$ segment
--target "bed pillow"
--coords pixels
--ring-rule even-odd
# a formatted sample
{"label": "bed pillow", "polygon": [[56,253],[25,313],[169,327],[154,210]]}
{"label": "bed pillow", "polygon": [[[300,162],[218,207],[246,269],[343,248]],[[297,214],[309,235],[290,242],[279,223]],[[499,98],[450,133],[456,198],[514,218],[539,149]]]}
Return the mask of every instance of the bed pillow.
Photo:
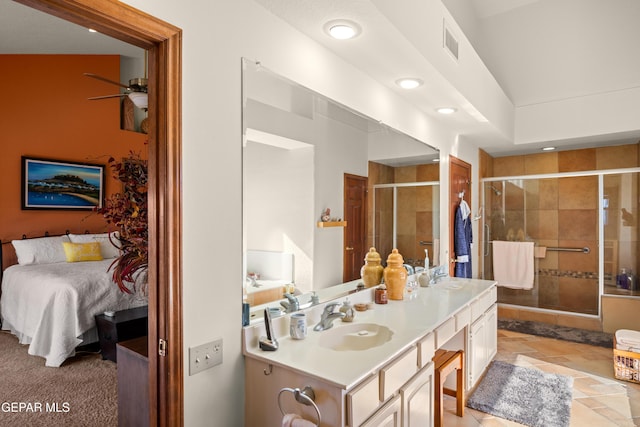
{"label": "bed pillow", "polygon": [[119,235],[118,232],[112,232],[110,241],[109,233],[91,234],[69,234],[70,241],[73,243],[82,243],[99,242],[102,256],[104,259],[117,258],[120,254],[119,248],[113,245],[119,243],[117,239]]}
{"label": "bed pillow", "polygon": [[99,242],[80,243],[64,242],[62,243],[66,257],[66,262],[99,261],[103,259]]}
{"label": "bed pillow", "polygon": [[65,253],[61,242],[69,242],[69,238],[65,235],[62,236],[57,236],[38,238],[17,240],[13,240],[12,244],[15,249],[19,265],[58,263],[66,261]]}

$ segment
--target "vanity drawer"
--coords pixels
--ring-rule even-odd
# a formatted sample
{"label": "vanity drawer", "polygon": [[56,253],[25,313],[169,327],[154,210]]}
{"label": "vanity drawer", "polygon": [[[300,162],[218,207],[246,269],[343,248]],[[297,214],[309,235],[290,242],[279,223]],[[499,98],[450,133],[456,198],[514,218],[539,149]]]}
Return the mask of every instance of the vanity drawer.
{"label": "vanity drawer", "polygon": [[406,352],[384,367],[380,371],[380,389],[379,400],[384,401],[399,390],[417,371],[417,352],[418,354],[417,346],[413,346]]}
{"label": "vanity drawer", "polygon": [[372,414],[377,410],[380,404],[379,395],[379,384],[377,375],[373,375],[365,380],[350,392],[346,394],[347,416],[347,424],[350,426],[358,426]]}
{"label": "vanity drawer", "polygon": [[481,296],[479,299],[475,301],[471,304],[472,322],[478,319],[487,310],[496,302],[497,298],[497,290],[494,286],[490,291]]}
{"label": "vanity drawer", "polygon": [[442,323],[435,331],[436,339],[436,348],[441,348],[449,339],[453,337],[456,331],[455,324],[455,318],[451,316],[451,318]]}
{"label": "vanity drawer", "polygon": [[462,329],[467,326],[471,324],[471,309],[468,305],[458,312],[455,316],[455,327],[456,333]]}
{"label": "vanity drawer", "polygon": [[426,366],[431,362],[435,352],[435,334],[430,332],[426,337],[419,341],[417,345],[418,351],[418,368],[420,369]]}

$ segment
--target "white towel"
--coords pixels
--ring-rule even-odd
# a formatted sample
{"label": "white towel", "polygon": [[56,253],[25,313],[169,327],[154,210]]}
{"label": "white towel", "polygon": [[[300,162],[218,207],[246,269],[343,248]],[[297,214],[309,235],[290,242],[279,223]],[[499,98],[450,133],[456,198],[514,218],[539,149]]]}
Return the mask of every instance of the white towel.
{"label": "white towel", "polygon": [[498,286],[502,286],[515,289],[532,289],[534,281],[534,242],[493,241],[493,257],[494,279],[498,282]]}
{"label": "white towel", "polygon": [[300,415],[296,414],[284,414],[282,422],[282,427],[315,427],[316,425],[310,421],[303,419]]}
{"label": "white towel", "polygon": [[632,330],[620,329],[615,332],[616,344],[616,349],[635,352],[640,352],[640,332]]}

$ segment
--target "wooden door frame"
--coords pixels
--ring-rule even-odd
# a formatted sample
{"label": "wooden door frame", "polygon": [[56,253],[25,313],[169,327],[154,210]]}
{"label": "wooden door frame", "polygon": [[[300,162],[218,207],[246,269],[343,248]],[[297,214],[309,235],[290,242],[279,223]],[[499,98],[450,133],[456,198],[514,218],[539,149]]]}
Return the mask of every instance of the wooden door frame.
{"label": "wooden door frame", "polygon": [[455,259],[454,242],[455,209],[451,209],[455,202],[451,198],[453,182],[453,170],[452,165],[455,164],[468,170],[469,172],[469,178],[467,183],[467,188],[465,192],[465,199],[471,208],[472,187],[471,183],[472,177],[472,165],[454,156],[449,155],[449,203],[447,208],[449,213],[448,215],[449,221],[449,255],[446,261],[449,265],[449,272],[452,277],[454,276],[455,264],[452,260]]}
{"label": "wooden door frame", "polygon": [[[148,196],[149,208],[149,384],[150,426],[182,426],[184,421],[182,301],[181,193],[180,189],[181,161],[181,59],[182,31],[176,27],[118,1],[112,0],[14,0],[19,3],[82,26],[95,29],[101,33],[148,50],[149,70],[149,182]],[[163,339],[168,343],[165,358],[158,355],[159,339]]]}

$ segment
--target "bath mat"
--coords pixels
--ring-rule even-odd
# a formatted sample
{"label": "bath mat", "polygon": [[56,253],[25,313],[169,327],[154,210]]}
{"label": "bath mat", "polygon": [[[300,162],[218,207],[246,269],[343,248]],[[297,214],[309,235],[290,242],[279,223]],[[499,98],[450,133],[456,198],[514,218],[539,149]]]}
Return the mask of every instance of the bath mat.
{"label": "bath mat", "polygon": [[498,319],[498,328],[533,335],[591,345],[609,348],[613,348],[613,335],[609,333],[581,329],[543,323],[539,322],[505,319]]}
{"label": "bath mat", "polygon": [[558,374],[546,373],[534,368],[522,367],[499,361],[493,361],[480,383],[467,400],[468,407],[502,418],[520,423],[532,427],[569,427],[570,419],[572,396],[573,378]]}

